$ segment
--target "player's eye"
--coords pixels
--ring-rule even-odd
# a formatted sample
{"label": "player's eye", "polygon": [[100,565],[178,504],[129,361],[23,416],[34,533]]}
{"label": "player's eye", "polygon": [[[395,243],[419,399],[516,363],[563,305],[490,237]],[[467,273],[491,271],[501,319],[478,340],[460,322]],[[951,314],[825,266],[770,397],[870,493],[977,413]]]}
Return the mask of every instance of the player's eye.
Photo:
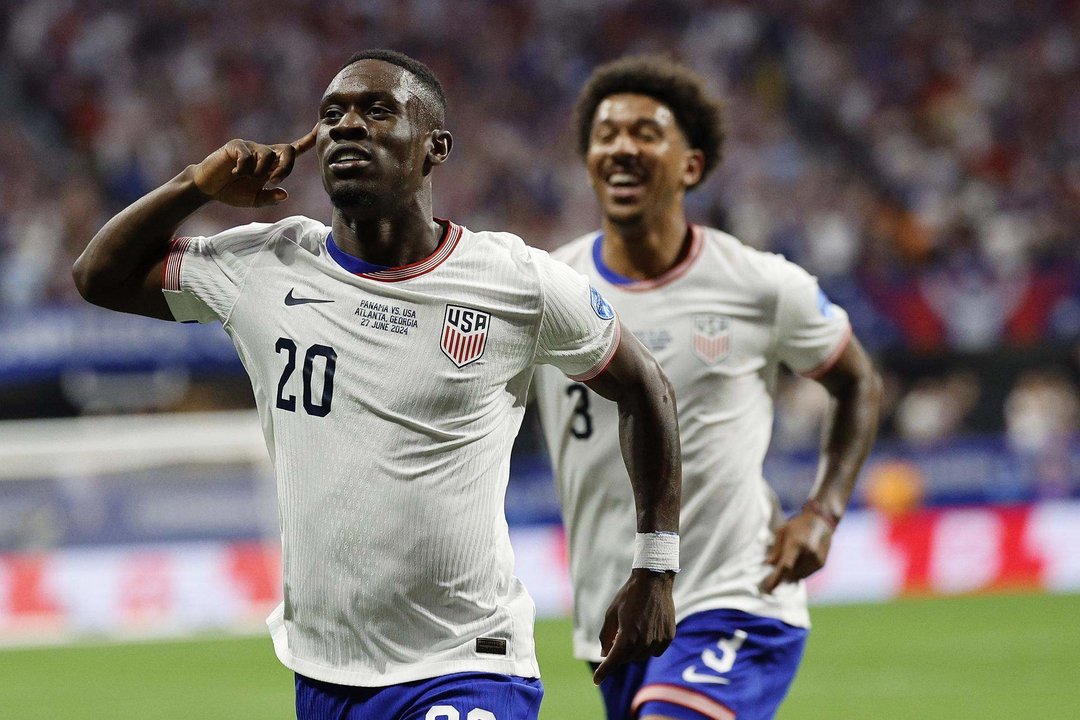
{"label": "player's eye", "polygon": [[369,108],[368,115],[377,119],[382,119],[392,114],[390,110],[384,106],[380,105],[374,105]]}
{"label": "player's eye", "polygon": [[638,128],[636,134],[639,139],[649,142],[655,142],[661,139],[662,135],[657,128],[650,125],[643,125]]}
{"label": "player's eye", "polygon": [[602,128],[594,131],[592,137],[594,143],[606,144],[612,142],[617,134],[611,128]]}
{"label": "player's eye", "polygon": [[339,108],[331,107],[324,110],[322,114],[322,120],[329,122],[335,122],[339,120],[344,116],[342,112]]}

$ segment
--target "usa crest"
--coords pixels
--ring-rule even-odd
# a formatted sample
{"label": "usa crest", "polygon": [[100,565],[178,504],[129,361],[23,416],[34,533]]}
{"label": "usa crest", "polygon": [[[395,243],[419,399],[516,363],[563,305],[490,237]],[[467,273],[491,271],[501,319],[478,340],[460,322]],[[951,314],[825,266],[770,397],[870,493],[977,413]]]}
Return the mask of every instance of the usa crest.
{"label": "usa crest", "polygon": [[731,319],[725,316],[710,314],[702,314],[693,316],[694,331],[693,336],[693,348],[696,355],[708,365],[713,365],[727,357],[730,351]]}
{"label": "usa crest", "polygon": [[490,322],[490,314],[466,307],[447,304],[446,307],[440,345],[443,352],[459,369],[481,358],[485,350]]}

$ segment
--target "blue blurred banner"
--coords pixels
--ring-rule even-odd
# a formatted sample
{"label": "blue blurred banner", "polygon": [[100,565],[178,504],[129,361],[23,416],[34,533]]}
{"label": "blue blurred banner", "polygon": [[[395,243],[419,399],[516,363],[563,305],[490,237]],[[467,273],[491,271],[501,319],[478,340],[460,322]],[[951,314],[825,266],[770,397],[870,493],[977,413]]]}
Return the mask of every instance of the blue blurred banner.
{"label": "blue blurred banner", "polygon": [[50,307],[0,313],[0,383],[25,382],[59,375],[68,371],[145,371],[181,367],[197,372],[243,372],[230,340],[219,326],[184,325],[109,311],[87,305],[83,307]]}

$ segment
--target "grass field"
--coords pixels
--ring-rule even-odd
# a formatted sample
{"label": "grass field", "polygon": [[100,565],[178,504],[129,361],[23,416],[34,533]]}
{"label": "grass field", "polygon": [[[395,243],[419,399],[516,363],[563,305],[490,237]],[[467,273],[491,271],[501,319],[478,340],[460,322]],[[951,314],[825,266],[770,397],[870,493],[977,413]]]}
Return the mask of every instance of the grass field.
{"label": "grass field", "polygon": [[[891,604],[816,608],[806,660],[779,720],[1003,719],[1008,718],[1071,719],[1080,716],[1080,596],[1017,595],[905,601]],[[0,650],[0,717],[4,720],[287,720],[293,717],[291,676],[274,658],[268,637],[203,639],[194,641]],[[538,625],[538,649],[547,692],[541,716],[544,720],[583,720],[601,717],[598,699],[584,664],[569,658],[568,623],[548,620]]]}

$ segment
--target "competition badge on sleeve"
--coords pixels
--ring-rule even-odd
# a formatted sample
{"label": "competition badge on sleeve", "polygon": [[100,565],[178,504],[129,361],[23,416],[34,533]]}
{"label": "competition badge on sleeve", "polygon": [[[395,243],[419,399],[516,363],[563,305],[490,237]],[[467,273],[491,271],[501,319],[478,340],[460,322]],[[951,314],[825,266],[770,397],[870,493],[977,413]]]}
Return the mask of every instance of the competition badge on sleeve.
{"label": "competition badge on sleeve", "polygon": [[731,320],[727,317],[713,314],[702,314],[693,316],[693,348],[696,355],[708,365],[713,365],[727,357],[730,351]]}
{"label": "competition badge on sleeve", "polygon": [[465,307],[447,304],[441,336],[441,350],[459,369],[479,359],[484,353],[490,320],[490,314]]}
{"label": "competition badge on sleeve", "polygon": [[595,288],[590,287],[590,291],[591,303],[595,313],[600,318],[604,320],[609,320],[613,318],[615,314],[613,309],[610,305]]}

